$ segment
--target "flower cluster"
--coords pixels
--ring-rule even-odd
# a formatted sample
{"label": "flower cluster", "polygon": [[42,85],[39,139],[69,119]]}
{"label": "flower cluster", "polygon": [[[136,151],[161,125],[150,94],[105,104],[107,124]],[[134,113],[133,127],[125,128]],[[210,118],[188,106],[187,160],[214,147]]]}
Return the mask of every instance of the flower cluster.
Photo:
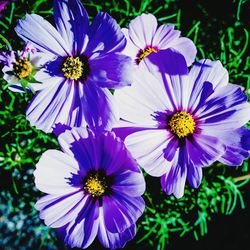
{"label": "flower cluster", "polygon": [[34,96],[27,108],[26,116],[31,125],[47,133],[53,132],[57,135],[61,150],[49,150],[44,153],[37,164],[34,173],[36,187],[47,195],[39,199],[35,206],[46,225],[58,229],[59,238],[71,247],[87,248],[97,238],[104,247],[112,249],[121,248],[136,235],[136,222],[143,213],[145,205],[142,196],[145,190],[145,181],[140,166],[149,175],[159,177],[165,194],[181,198],[184,194],[186,180],[193,188],[198,188],[202,180],[202,169],[218,161],[231,166],[238,166],[249,156],[250,144],[250,133],[245,126],[250,118],[250,105],[245,94],[238,85],[229,83],[228,72],[219,61],[213,61],[206,59],[199,60],[194,63],[197,51],[193,42],[184,36],[172,25],[162,25],[158,27],[156,17],[151,14],[143,14],[132,20],[127,28],[120,28],[116,21],[107,13],[99,12],[90,24],[87,12],[79,0],[54,0],[54,16],[56,28],[39,15],[29,14],[19,21],[15,29],[18,36],[27,43],[22,51],[1,52],[0,61],[4,66],[2,70],[10,90],[19,92],[32,91]]}

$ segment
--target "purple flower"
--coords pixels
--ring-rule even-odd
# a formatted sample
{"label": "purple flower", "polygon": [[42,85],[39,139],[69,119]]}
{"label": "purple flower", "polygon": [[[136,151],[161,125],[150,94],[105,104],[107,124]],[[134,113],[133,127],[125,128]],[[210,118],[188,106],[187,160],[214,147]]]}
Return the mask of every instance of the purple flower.
{"label": "purple flower", "polygon": [[87,248],[97,236],[100,242],[107,248],[113,249],[122,247],[135,236],[136,230],[136,221],[142,214],[144,210],[144,202],[141,196],[145,190],[145,183],[144,178],[137,164],[125,147],[124,143],[111,132],[108,132],[96,135],[90,130],[77,128],[67,131],[59,136],[59,142],[62,148],[63,152],[56,150],[49,150],[44,153],[38,163],[34,173],[36,186],[41,191],[48,194],[43,197],[36,203],[35,208],[40,211],[40,218],[45,220],[45,224],[53,228],[59,228],[59,235],[64,241],[64,243],[72,247]]}
{"label": "purple flower", "polygon": [[49,23],[40,16],[34,14],[26,15],[24,20],[20,20],[16,28],[16,32],[23,40],[32,42],[37,49],[51,55],[56,56],[56,59],[47,63],[46,67],[40,73],[46,86],[32,100],[27,110],[27,118],[31,124],[46,132],[51,132],[58,124],[73,127],[81,127],[87,125],[94,127],[108,128],[110,123],[117,118],[117,111],[114,106],[113,102],[113,97],[108,88],[118,88],[131,84],[131,70],[132,66],[130,58],[119,53],[125,46],[126,40],[115,20],[106,13],[98,13],[91,25],[89,25],[88,16],[85,10],[78,0],[63,0],[65,1],[54,0],[54,13],[57,30]]}
{"label": "purple flower", "polygon": [[151,14],[143,14],[137,17],[130,22],[128,29],[124,28],[122,30],[127,39],[127,43],[125,49],[123,53],[133,58],[134,62],[138,65],[145,61],[151,53],[157,53],[162,50],[167,50],[176,51],[184,56],[187,65],[190,66],[194,61],[197,51],[195,46],[193,42],[189,39],[184,37],[180,37],[180,31],[174,29],[174,25],[162,25],[157,28],[158,25],[155,16]]}
{"label": "purple flower", "polygon": [[[244,159],[249,157],[250,141],[250,132],[244,126],[250,118],[250,105],[247,101],[247,97],[237,85],[228,83],[228,74],[219,61],[202,60],[195,64],[188,75],[169,75],[162,72],[161,78],[157,72],[157,77],[140,69],[136,72],[135,82],[132,86],[115,92],[119,105],[123,125],[116,129],[117,134],[124,138],[126,145],[140,165],[152,176],[161,176],[162,187],[167,194],[173,194],[178,198],[183,196],[186,179],[192,187],[196,188],[200,185],[202,177],[202,168],[210,165],[217,160],[228,165],[241,165]],[[179,67],[179,62],[172,57],[172,67]]]}
{"label": "purple flower", "polygon": [[4,74],[3,78],[8,82],[9,88],[11,91],[18,92],[23,92],[29,90],[33,92],[37,91],[43,88],[43,86],[40,81],[38,72],[44,65],[45,61],[49,59],[47,55],[41,52],[37,52],[37,50],[29,43],[27,43],[22,51],[16,51],[0,52],[0,62],[5,65],[2,70]]}

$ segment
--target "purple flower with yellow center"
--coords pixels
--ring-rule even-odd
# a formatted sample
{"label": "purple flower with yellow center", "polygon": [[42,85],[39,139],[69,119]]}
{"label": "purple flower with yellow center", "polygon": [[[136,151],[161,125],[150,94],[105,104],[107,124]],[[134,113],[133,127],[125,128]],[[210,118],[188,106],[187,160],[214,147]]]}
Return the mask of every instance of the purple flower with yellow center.
{"label": "purple flower with yellow center", "polygon": [[114,19],[110,17],[107,13],[98,13],[90,26],[88,16],[79,0],[66,0],[64,1],[54,0],[54,13],[56,29],[48,22],[38,15],[34,14],[26,15],[24,20],[20,20],[16,28],[17,34],[25,41],[29,41],[39,50],[49,55],[55,56],[57,58],[48,62],[40,73],[44,87],[32,100],[26,112],[28,121],[45,132],[51,132],[58,125],[73,127],[80,127],[88,125],[94,127],[108,128],[110,123],[117,118],[117,111],[113,102],[113,97],[108,88],[114,89],[131,84],[131,59],[120,53],[125,46],[126,40],[119,26]]}
{"label": "purple flower with yellow center", "polygon": [[115,136],[114,132],[108,132],[96,134],[89,130],[78,128],[74,128],[69,130],[59,136],[59,142],[62,148],[63,152],[56,150],[49,150],[44,153],[37,164],[36,169],[34,173],[36,186],[40,191],[48,193],[36,203],[35,208],[40,211],[40,218],[44,220],[46,225],[59,229],[59,235],[63,240],[65,244],[71,247],[87,248],[94,240],[97,236],[103,246],[110,249],[121,248],[136,235],[136,222],[142,214],[144,210],[144,202],[141,196],[145,190],[145,183],[144,178],[136,162],[132,157],[121,140]]}
{"label": "purple flower with yellow center", "polygon": [[[162,187],[167,194],[173,194],[178,198],[183,196],[186,179],[192,187],[198,188],[202,179],[202,168],[210,165],[217,160],[227,165],[233,166],[242,164],[243,160],[249,157],[250,141],[250,132],[244,126],[250,118],[250,105],[247,101],[247,97],[238,85],[228,83],[228,74],[219,61],[202,60],[196,63],[188,74],[178,75],[170,75],[163,72],[151,74],[140,69],[137,70],[134,84],[130,87],[115,92],[119,106],[122,120],[115,130],[118,135],[125,139],[125,143],[131,153],[148,174],[155,176],[161,176]],[[172,58],[172,68],[179,68],[181,64]],[[184,72],[188,68],[179,70]]]}
{"label": "purple flower with yellow center", "polygon": [[190,66],[194,61],[197,51],[195,46],[193,42],[189,39],[184,37],[180,37],[181,32],[177,30],[174,30],[174,25],[166,25],[164,24],[158,27],[157,19],[154,15],[150,14],[143,14],[133,19],[129,24],[128,29],[124,28],[122,30],[127,39],[127,43],[125,49],[123,53],[131,57],[137,65],[143,63],[145,59],[148,59],[148,56],[152,53],[157,53],[162,50],[169,50],[177,52],[181,54],[185,59],[187,65]]}
{"label": "purple flower with yellow center", "polygon": [[0,52],[0,61],[4,66],[2,70],[4,74],[3,78],[7,81],[10,90],[16,92],[23,92],[29,90],[33,92],[40,90],[43,86],[42,87],[42,82],[39,81],[39,76],[38,71],[41,69],[48,58],[45,54],[41,52],[37,52],[37,50],[28,42],[24,47],[22,51],[15,51],[11,50],[7,52]]}

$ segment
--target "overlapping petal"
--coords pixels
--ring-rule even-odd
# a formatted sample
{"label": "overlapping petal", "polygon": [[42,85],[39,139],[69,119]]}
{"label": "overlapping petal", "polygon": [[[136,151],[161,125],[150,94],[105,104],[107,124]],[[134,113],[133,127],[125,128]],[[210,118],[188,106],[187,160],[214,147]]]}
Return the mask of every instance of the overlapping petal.
{"label": "overlapping petal", "polygon": [[103,54],[114,52],[121,52],[125,46],[126,45],[126,41],[124,35],[123,35],[119,26],[115,20],[110,16],[106,13],[102,12],[99,12],[94,19],[89,31],[88,35],[89,37],[89,41],[87,45],[86,50],[84,51],[88,56],[92,58],[97,56],[100,54],[105,53]]}
{"label": "overlapping petal", "polygon": [[103,209],[101,206],[100,211],[100,224],[98,234],[98,238],[103,245],[104,247],[112,249],[121,248],[123,248],[124,247],[127,241],[131,240],[135,236],[136,232],[136,226],[134,225],[132,225],[123,232],[121,233],[113,233],[107,230],[106,226],[105,225],[103,213]]}
{"label": "overlapping petal", "polygon": [[131,58],[126,56],[119,53],[110,53],[112,54],[107,54],[94,59],[90,61],[91,69],[91,73],[89,77],[99,86],[103,88],[107,88],[114,89],[123,87],[131,85],[133,80],[133,70],[131,66]]}

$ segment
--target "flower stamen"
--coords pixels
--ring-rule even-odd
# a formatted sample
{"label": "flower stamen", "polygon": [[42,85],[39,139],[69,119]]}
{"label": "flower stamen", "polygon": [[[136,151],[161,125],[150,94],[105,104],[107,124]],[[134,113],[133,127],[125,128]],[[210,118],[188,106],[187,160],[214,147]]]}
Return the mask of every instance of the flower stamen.
{"label": "flower stamen", "polygon": [[138,66],[139,64],[142,60],[153,52],[156,53],[158,52],[158,48],[149,46],[148,46],[143,50],[141,49],[137,55],[136,62]]}
{"label": "flower stamen", "polygon": [[196,124],[193,118],[190,114],[183,111],[180,111],[173,114],[169,122],[170,130],[176,135],[180,138],[188,136],[189,134],[193,134],[195,129],[195,124]]}
{"label": "flower stamen", "polygon": [[84,190],[88,193],[92,195],[94,197],[99,197],[103,195],[106,191],[108,187],[106,178],[104,177],[106,176],[101,175],[97,172],[95,173],[93,173],[88,177],[86,182],[85,183]]}
{"label": "flower stamen", "polygon": [[26,59],[18,59],[13,66],[14,73],[19,79],[23,79],[29,76],[32,72],[33,68],[30,62]]}
{"label": "flower stamen", "polygon": [[62,71],[65,77],[72,80],[77,80],[81,77],[83,73],[83,69],[84,65],[82,61],[81,61],[79,57],[73,58],[75,57],[68,57],[64,62],[62,66]]}

